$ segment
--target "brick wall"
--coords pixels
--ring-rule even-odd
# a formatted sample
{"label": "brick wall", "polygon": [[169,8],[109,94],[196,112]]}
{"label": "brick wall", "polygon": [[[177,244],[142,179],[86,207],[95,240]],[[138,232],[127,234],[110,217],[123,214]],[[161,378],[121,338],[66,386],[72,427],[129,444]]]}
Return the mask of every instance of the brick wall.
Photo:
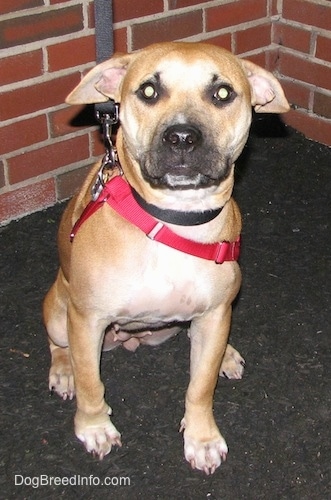
{"label": "brick wall", "polygon": [[274,68],[279,72],[286,95],[294,108],[284,117],[284,121],[302,132],[308,137],[322,143],[331,145],[331,0],[282,0],[281,20],[273,24],[272,41],[279,47],[278,56]]}
{"label": "brick wall", "polygon": [[47,0],[1,0],[0,5],[0,210],[0,223],[51,205],[71,195],[72,191],[70,184],[74,184],[81,176],[76,167],[83,168],[91,163],[90,156],[95,157],[102,152],[95,127],[75,126],[69,122],[77,115],[77,109],[68,108],[64,103],[65,96],[78,82],[84,69],[90,65],[95,56],[93,22],[90,3],[86,0],[69,1]]}
{"label": "brick wall", "polygon": [[[64,104],[65,97],[85,72],[94,65],[95,54],[93,0],[1,0],[0,7],[0,224],[51,205],[70,196],[80,183],[85,171],[104,152],[91,107],[69,107]],[[177,0],[113,0],[115,51],[133,51],[155,41],[182,39],[193,41],[204,40],[221,45],[262,65],[279,72],[290,100],[297,108],[288,115],[287,121],[314,139],[330,144],[330,52],[331,36],[329,31],[331,4],[329,0]]]}

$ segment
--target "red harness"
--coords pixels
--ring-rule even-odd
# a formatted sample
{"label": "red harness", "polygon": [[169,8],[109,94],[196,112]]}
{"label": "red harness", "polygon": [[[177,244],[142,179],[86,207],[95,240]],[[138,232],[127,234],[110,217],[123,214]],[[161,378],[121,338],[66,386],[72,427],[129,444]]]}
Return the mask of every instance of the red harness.
{"label": "red harness", "polygon": [[74,237],[81,226],[85,221],[107,202],[117,213],[140,229],[151,239],[188,254],[201,258],[214,261],[218,264],[222,264],[225,261],[235,261],[239,259],[240,245],[240,237],[234,242],[222,242],[207,244],[196,242],[182,237],[176,234],[165,225],[153,217],[141,208],[133,196],[130,186],[121,176],[117,175],[107,182],[97,199],[92,201],[87,205],[82,214],[74,226],[69,239],[73,241]]}

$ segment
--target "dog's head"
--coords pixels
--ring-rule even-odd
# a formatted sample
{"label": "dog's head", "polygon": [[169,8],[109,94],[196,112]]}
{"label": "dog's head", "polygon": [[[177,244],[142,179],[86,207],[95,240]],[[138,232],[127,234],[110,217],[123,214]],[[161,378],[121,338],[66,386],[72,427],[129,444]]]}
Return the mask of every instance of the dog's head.
{"label": "dog's head", "polygon": [[234,164],[246,142],[251,121],[251,106],[258,112],[288,112],[288,104],[280,85],[273,75],[249,61],[239,59],[224,49],[206,44],[173,42],[153,45],[135,53],[115,56],[93,69],[67,98],[69,104],[104,102],[111,98],[121,103],[120,118],[126,161],[131,164],[136,176],[147,183],[153,189],[188,191],[193,189],[218,188],[231,174]]}

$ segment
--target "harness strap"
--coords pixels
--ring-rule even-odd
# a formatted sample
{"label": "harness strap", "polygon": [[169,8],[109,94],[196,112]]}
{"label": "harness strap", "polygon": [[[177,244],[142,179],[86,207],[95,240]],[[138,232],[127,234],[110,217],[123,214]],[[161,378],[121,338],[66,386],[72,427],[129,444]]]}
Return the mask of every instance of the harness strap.
{"label": "harness strap", "polygon": [[222,242],[207,244],[196,242],[179,236],[161,222],[157,220],[141,208],[133,196],[130,185],[120,176],[115,176],[105,185],[98,199],[89,203],[76,223],[73,228],[69,239],[73,241],[75,235],[82,224],[106,202],[120,215],[143,231],[149,238],[185,253],[221,264],[225,261],[235,261],[239,259],[240,245],[240,237],[234,242]]}

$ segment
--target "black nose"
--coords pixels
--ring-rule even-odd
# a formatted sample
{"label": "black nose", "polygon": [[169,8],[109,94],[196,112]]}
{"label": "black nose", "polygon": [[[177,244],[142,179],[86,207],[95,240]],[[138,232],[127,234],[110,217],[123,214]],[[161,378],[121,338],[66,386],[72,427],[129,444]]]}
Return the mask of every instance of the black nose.
{"label": "black nose", "polygon": [[169,146],[175,151],[181,150],[184,151],[189,152],[193,150],[201,143],[202,139],[202,135],[199,129],[193,126],[190,126],[186,124],[178,124],[170,127],[166,130],[163,136],[163,142]]}

